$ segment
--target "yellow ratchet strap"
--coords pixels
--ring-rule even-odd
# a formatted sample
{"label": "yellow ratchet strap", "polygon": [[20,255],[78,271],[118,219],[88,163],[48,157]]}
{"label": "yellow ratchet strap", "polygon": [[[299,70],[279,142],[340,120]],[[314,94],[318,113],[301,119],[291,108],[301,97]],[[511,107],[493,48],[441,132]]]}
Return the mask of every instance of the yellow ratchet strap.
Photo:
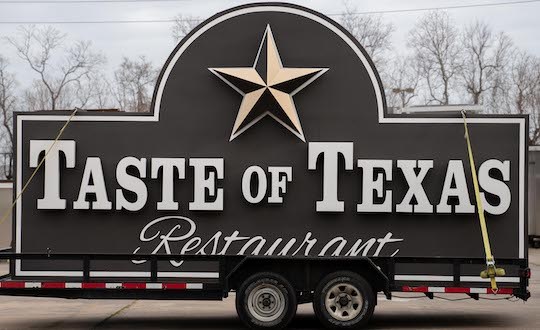
{"label": "yellow ratchet strap", "polygon": [[474,159],[468,130],[466,114],[462,110],[462,116],[464,121],[465,137],[467,143],[468,155],[471,171],[477,207],[478,216],[480,224],[486,258],[486,269],[480,273],[481,278],[489,278],[491,283],[491,288],[495,294],[498,290],[496,280],[496,276],[505,276],[505,270],[501,268],[496,268],[495,264],[495,260],[491,250],[487,227],[482,202]]}
{"label": "yellow ratchet strap", "polygon": [[54,147],[57,143],[66,128],[72,120],[79,109],[80,108],[75,108],[68,119],[65,123],[60,130],[51,146],[46,150],[45,154],[22,188],[20,192],[16,197],[11,205],[11,207],[5,212],[0,220],[1,225],[9,216],[11,212],[26,189],[38,171],[44,163],[46,158],[47,158],[49,153]]}

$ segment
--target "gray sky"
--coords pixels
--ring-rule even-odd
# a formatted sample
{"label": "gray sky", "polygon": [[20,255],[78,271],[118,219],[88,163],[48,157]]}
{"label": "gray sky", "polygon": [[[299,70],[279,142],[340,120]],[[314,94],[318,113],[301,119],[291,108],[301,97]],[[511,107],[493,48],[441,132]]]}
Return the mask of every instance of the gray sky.
{"label": "gray sky", "polygon": [[[183,0],[171,2],[107,3],[48,4],[7,4],[0,1],[0,21],[125,20],[169,19],[178,14],[197,16],[205,18],[223,9],[254,1],[226,0]],[[112,72],[124,56],[133,57],[145,55],[160,68],[175,45],[171,36],[171,23],[145,23],[138,24],[56,24],[57,28],[68,34],[70,39],[92,40],[94,48],[103,52],[108,58],[107,70]],[[453,9],[448,11],[458,25],[463,25],[478,19],[486,21],[497,31],[504,31],[511,36],[517,46],[535,55],[540,55],[540,43],[538,37],[540,30],[540,2],[491,7]],[[349,0],[349,4],[356,7],[358,11],[371,11],[451,6],[471,4],[501,2],[506,0],[478,0],[474,1],[456,0],[442,0],[438,1],[420,0],[399,1],[395,0]],[[394,50],[399,53],[406,53],[405,42],[408,32],[425,12],[385,13],[382,18],[393,23],[396,29],[393,36]],[[16,56],[12,48],[4,39],[0,39],[0,53],[10,59],[12,67],[22,85],[26,85],[34,76]],[[341,13],[345,4],[339,0],[297,0],[288,2],[303,5],[326,14]],[[0,24],[0,38],[13,35],[18,25]]]}

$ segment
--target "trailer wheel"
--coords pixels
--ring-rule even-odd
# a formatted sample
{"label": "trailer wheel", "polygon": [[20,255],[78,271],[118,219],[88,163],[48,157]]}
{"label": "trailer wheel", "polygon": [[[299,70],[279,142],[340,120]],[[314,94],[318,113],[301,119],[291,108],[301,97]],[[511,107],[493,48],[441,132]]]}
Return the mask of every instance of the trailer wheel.
{"label": "trailer wheel", "polygon": [[315,291],[313,303],[315,313],[324,326],[328,328],[336,328],[347,329],[358,328],[366,325],[369,321],[374,311],[376,297],[370,284],[362,277],[357,274],[351,272],[340,271],[331,274],[322,279]]}
{"label": "trailer wheel", "polygon": [[283,277],[274,273],[258,273],[245,280],[238,290],[236,297],[236,306],[237,312],[241,320],[250,328],[281,329],[286,327],[296,314],[297,306],[296,294],[291,284]]}

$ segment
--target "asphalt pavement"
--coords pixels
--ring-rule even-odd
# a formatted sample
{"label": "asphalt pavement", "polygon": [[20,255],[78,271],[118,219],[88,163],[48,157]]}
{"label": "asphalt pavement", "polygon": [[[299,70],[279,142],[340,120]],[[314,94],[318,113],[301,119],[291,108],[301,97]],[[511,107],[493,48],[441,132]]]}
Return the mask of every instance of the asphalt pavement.
{"label": "asphalt pavement", "polygon": [[[234,307],[234,295],[221,302],[193,301],[105,300],[91,300],[0,296],[0,329],[166,329],[235,329],[242,328],[242,323],[238,320]],[[540,249],[529,250],[532,275],[530,286],[532,297],[527,301],[492,300],[483,299],[479,301],[470,300],[448,301],[441,299],[430,300],[418,294],[399,294],[390,302],[381,297],[369,328],[376,329],[488,329],[496,328],[529,329],[540,329]],[[310,304],[299,305],[298,313],[291,325],[291,329],[321,329],[314,315]],[[440,295],[448,299],[467,299],[467,295],[453,294]],[[502,297],[490,296],[491,299],[499,299]],[[4,263],[0,267],[7,268]]]}

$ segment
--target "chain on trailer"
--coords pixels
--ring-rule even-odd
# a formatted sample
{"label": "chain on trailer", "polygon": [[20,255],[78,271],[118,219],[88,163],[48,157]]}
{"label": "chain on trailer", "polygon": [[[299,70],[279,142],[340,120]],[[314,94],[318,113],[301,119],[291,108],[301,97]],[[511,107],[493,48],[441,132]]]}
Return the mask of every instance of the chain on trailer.
{"label": "chain on trailer", "polygon": [[55,139],[51,145],[46,151],[44,156],[39,163],[28,179],[25,183],[20,192],[16,197],[10,207],[5,212],[0,220],[1,225],[9,216],[20,198],[30,183],[41,167],[44,163],[50,152],[55,146],[61,137],[63,133],[66,128],[70,123],[79,109],[76,107],[73,111],[68,119],[59,131]]}
{"label": "chain on trailer", "polygon": [[464,123],[465,135],[467,146],[469,162],[471,170],[476,202],[477,206],[477,211],[480,224],[486,259],[486,269],[480,273],[480,277],[486,279],[490,279],[491,287],[495,294],[498,290],[496,280],[496,276],[505,276],[505,270],[502,268],[497,268],[495,264],[495,260],[491,249],[487,226],[482,202],[474,159],[470,139],[465,111],[461,111]]}

